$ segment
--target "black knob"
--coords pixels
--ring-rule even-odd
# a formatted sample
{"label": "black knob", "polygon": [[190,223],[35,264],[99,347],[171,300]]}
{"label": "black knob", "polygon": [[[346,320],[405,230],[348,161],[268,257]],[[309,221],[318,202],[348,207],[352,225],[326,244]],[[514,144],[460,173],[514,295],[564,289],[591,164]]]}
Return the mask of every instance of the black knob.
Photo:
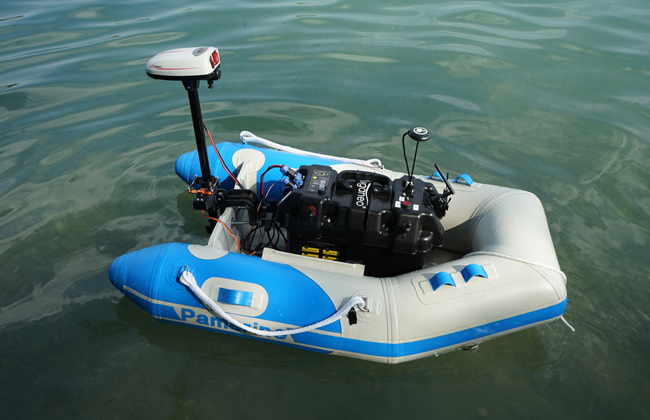
{"label": "black knob", "polygon": [[430,132],[425,128],[421,127],[417,127],[409,130],[408,133],[409,137],[418,142],[430,140],[431,136]]}

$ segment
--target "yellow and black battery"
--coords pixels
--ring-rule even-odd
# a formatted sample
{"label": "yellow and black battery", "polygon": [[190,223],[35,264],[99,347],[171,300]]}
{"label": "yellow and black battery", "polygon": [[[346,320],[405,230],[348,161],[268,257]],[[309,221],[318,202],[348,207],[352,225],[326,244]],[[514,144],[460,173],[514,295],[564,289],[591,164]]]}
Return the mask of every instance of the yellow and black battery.
{"label": "yellow and black battery", "polygon": [[340,251],[334,249],[317,247],[313,246],[301,246],[301,255],[310,257],[329,260],[340,261],[341,253]]}

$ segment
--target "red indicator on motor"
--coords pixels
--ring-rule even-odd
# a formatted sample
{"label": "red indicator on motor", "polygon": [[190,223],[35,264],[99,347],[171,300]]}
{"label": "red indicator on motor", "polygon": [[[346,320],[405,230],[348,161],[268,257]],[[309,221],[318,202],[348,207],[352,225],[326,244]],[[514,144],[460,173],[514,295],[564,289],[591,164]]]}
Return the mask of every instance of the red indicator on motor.
{"label": "red indicator on motor", "polygon": [[219,56],[217,51],[215,50],[210,57],[210,61],[213,68],[219,63]]}

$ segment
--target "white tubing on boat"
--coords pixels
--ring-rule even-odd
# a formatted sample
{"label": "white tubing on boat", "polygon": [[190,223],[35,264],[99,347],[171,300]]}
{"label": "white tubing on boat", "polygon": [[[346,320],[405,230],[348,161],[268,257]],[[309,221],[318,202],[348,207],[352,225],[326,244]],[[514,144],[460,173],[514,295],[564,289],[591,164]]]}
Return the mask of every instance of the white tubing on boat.
{"label": "white tubing on boat", "polygon": [[365,306],[365,302],[363,298],[359,296],[354,296],[340,309],[336,313],[325,319],[311,325],[293,329],[270,331],[262,331],[247,326],[243,324],[231,317],[225,312],[206,294],[201,289],[196,282],[195,278],[189,271],[185,270],[180,277],[180,281],[194,293],[201,301],[206,308],[215,312],[225,320],[243,330],[256,335],[270,337],[283,336],[301,333],[316,329],[332,323],[347,315],[350,310],[354,307],[362,311]]}
{"label": "white tubing on boat", "polygon": [[558,273],[563,279],[566,286],[567,280],[566,274],[562,271],[549,265],[528,260],[516,257],[506,253],[497,251],[476,251],[465,255],[463,258],[476,255],[484,255],[501,257],[507,259],[547,269]]}
{"label": "white tubing on boat", "polygon": [[[501,252],[493,251],[477,251],[465,255],[464,257],[476,255],[485,255],[501,257],[515,261],[524,263],[530,265],[536,266],[550,270],[555,272],[559,274],[563,278],[565,285],[567,282],[567,278],[564,272],[560,270],[545,264],[531,261],[512,256],[512,255]],[[567,327],[573,332],[575,332],[575,328],[570,325],[562,315],[558,318],[560,318]]]}
{"label": "white tubing on boat", "polygon": [[261,144],[274,149],[298,155],[331,160],[343,163],[359,165],[372,168],[384,168],[380,160],[375,158],[375,159],[364,160],[344,158],[316,153],[305,151],[287,146],[281,145],[259,137],[248,131],[242,131],[240,134],[240,138],[243,143],[252,142]]}

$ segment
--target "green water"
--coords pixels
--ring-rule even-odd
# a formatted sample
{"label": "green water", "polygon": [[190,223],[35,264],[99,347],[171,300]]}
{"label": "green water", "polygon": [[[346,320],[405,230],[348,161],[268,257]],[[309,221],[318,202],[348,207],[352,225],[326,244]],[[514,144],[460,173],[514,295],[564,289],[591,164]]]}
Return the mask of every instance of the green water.
{"label": "green water", "polygon": [[[471,2],[323,1],[310,2],[242,1],[5,1],[0,8],[0,401],[2,419],[101,418],[379,418],[648,418],[650,387],[650,290],[648,264],[650,233],[650,62],[650,2],[637,0]],[[165,49],[213,44],[221,50],[223,76],[213,90],[200,90],[206,124],[219,141],[236,141],[242,129],[294,147],[357,158],[379,157],[388,168],[404,171],[400,135],[412,126],[426,126],[436,134],[418,156],[418,173],[431,173],[436,162],[453,175],[466,171],[477,181],[533,191],[543,201],[561,266],[569,278],[566,319],[578,330],[573,334],[560,321],[491,341],[474,353],[457,352],[392,367],[300,351],[254,341],[156,323],[110,285],[107,274],[112,259],[127,252],[166,242],[205,243],[204,219],[191,210],[191,202],[173,168],[176,157],[194,147],[187,97],[180,83],[150,80],[143,71],[147,59]]]}

